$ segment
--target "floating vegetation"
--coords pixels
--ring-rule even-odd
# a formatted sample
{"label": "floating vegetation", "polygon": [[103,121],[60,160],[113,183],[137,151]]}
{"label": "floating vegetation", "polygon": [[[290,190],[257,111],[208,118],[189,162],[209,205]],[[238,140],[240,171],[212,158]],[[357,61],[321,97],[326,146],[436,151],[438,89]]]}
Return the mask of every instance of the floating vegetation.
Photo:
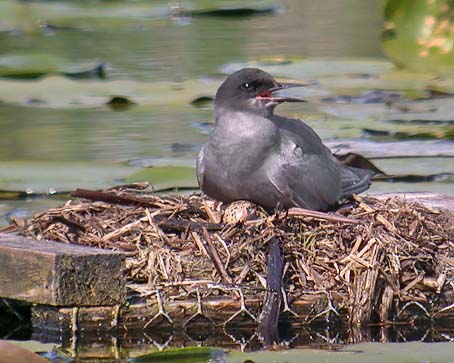
{"label": "floating vegetation", "polygon": [[408,140],[415,139],[423,140],[428,139],[437,139],[454,140],[454,126],[444,126],[436,129],[432,131],[432,130],[416,132],[410,132],[379,130],[371,129],[367,128],[363,129],[363,133],[367,136],[380,139]]}
{"label": "floating vegetation", "polygon": [[71,65],[69,61],[65,59],[47,54],[35,53],[29,54],[11,54],[0,57],[0,77],[6,78],[27,80],[31,80],[51,75],[62,75],[74,79],[103,79],[107,78],[107,67],[105,63],[91,63]]}
{"label": "floating vegetation", "polygon": [[400,99],[401,95],[395,92],[388,92],[381,90],[374,90],[370,91],[365,91],[359,96],[342,95],[329,97],[322,99],[323,102],[336,103],[356,103],[361,104],[376,103],[380,103],[393,102]]}
{"label": "floating vegetation", "polygon": [[[277,240],[282,251],[284,267],[283,271],[284,307],[298,316],[310,319],[335,317],[345,319],[354,324],[369,321],[405,320],[407,307],[416,305],[422,308],[419,313],[429,318],[451,314],[454,277],[454,231],[452,214],[398,198],[378,199],[371,197],[355,197],[353,202],[335,213],[322,213],[295,208],[285,211],[270,213],[250,203],[236,202],[229,205],[211,200],[199,194],[161,197],[144,192],[145,184],[123,186],[105,191],[77,190],[72,196],[85,198],[67,201],[64,206],[41,213],[28,220],[13,219],[14,226],[9,229],[31,237],[123,251],[128,253],[125,275],[129,283],[129,287],[144,299],[156,299],[160,302],[163,294],[168,301],[235,299],[242,295],[246,301],[262,301],[266,291],[267,259],[270,241]],[[319,296],[316,304],[302,313],[302,302],[309,296]]]}
{"label": "floating vegetation", "polygon": [[189,363],[216,362],[224,362],[226,354],[222,349],[209,347],[190,347],[186,348],[168,349],[163,351],[159,351],[146,354],[130,359],[131,362],[144,363],[165,363],[163,362],[176,363],[180,362]]}

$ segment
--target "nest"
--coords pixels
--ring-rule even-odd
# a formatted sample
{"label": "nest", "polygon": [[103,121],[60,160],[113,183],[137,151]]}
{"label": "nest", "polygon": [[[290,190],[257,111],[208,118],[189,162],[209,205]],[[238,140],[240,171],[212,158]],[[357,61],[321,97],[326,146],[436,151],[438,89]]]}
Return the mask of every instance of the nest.
{"label": "nest", "polygon": [[395,198],[381,200],[370,197],[355,197],[351,204],[335,213],[319,213],[296,208],[270,213],[248,202],[236,202],[229,205],[211,200],[200,194],[177,196],[159,196],[125,188],[119,188],[101,192],[78,190],[74,195],[85,198],[68,201],[64,206],[35,215],[32,219],[13,221],[20,234],[31,237],[123,251],[128,254],[125,275],[131,288],[147,297],[164,290],[174,300],[195,298],[195,291],[202,294],[204,299],[231,296],[233,288],[241,288],[246,297],[262,297],[266,289],[268,242],[276,237],[280,243],[283,257],[283,285],[289,306],[308,294],[321,293],[340,298],[335,308],[345,307],[349,321],[353,323],[377,319],[385,321],[395,318],[401,305],[409,302],[419,304],[425,309],[437,302],[435,311],[446,311],[452,302],[441,301],[441,297],[454,290],[454,234],[452,214]]}

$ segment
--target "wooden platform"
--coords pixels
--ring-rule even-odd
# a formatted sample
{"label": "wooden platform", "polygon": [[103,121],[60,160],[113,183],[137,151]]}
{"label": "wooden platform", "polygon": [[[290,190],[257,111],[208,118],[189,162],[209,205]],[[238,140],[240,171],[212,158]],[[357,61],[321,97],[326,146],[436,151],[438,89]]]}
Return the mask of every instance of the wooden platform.
{"label": "wooden platform", "polygon": [[99,249],[55,242],[40,241],[15,235],[5,234],[0,234],[0,297],[27,301],[31,303],[58,306],[97,306],[121,304],[125,302],[126,284],[123,274],[125,254]]}

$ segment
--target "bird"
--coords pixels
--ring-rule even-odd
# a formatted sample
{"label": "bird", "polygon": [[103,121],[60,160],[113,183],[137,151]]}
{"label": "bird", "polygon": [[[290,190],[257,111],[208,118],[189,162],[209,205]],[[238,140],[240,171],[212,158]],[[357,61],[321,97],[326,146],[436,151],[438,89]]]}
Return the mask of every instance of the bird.
{"label": "bird", "polygon": [[197,178],[201,191],[209,197],[219,201],[228,202],[247,200],[269,210],[275,209],[282,210],[295,207],[319,211],[325,211],[337,205],[343,200],[367,190],[370,186],[372,174],[370,171],[342,165],[325,145],[315,131],[302,120],[289,118],[274,114],[275,107],[285,102],[307,102],[299,98],[284,96],[276,93],[283,90],[302,85],[295,83],[279,83],[268,73],[258,68],[243,68],[229,75],[218,89],[214,99],[215,127],[207,142],[203,146],[197,158],[196,167]]}

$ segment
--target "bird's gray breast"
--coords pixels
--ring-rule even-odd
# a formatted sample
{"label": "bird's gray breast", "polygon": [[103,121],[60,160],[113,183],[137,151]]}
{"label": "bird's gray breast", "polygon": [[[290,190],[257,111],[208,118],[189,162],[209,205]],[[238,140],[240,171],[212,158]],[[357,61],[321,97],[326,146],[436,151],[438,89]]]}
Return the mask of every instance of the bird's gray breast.
{"label": "bird's gray breast", "polygon": [[216,127],[208,142],[203,149],[203,157],[199,157],[198,174],[199,170],[203,170],[203,176],[198,178],[203,180],[202,190],[208,195],[216,199],[227,201],[241,199],[251,199],[264,175],[260,175],[263,166],[268,158],[279,148],[280,136],[278,130],[274,124],[267,119],[259,116],[240,113],[236,113],[224,119],[218,119]]}

